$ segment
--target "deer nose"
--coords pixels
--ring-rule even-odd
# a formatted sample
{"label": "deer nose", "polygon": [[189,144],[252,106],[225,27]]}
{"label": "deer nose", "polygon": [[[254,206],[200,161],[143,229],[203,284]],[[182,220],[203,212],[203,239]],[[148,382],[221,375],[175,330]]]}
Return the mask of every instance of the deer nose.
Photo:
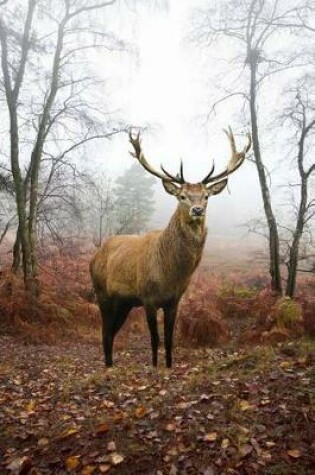
{"label": "deer nose", "polygon": [[194,206],[193,208],[192,206],[192,215],[197,216],[201,216],[203,213],[203,207],[198,206]]}

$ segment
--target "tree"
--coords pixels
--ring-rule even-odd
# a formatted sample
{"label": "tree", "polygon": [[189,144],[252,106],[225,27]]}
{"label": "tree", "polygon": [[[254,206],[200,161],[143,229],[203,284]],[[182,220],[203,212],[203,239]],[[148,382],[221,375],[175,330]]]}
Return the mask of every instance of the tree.
{"label": "tree", "polygon": [[88,196],[87,203],[83,212],[85,216],[84,221],[88,228],[86,233],[92,233],[93,240],[95,247],[100,247],[104,239],[105,238],[113,234],[115,229],[114,220],[115,211],[114,204],[114,199],[112,187],[112,182],[110,177],[103,174],[98,173],[97,176],[89,178],[86,183],[88,190],[84,197]]}
{"label": "tree", "polygon": [[270,187],[261,147],[258,106],[262,85],[266,79],[283,71],[301,64],[302,56],[298,50],[292,56],[292,51],[281,51],[281,55],[277,53],[270,47],[283,29],[289,28],[301,31],[303,24],[308,25],[308,2],[302,1],[292,3],[284,0],[227,0],[216,16],[212,7],[205,11],[200,18],[197,34],[199,38],[214,42],[222,38],[232,38],[237,48],[236,56],[241,68],[238,77],[245,79],[245,90],[231,90],[222,98],[215,102],[214,107],[221,102],[234,97],[241,97],[249,111],[253,144],[254,160],[258,175],[266,222],[268,227],[269,259],[272,291],[282,294],[281,267],[278,224],[271,195]]}
{"label": "tree", "polygon": [[289,249],[287,262],[288,276],[286,286],[286,295],[293,297],[295,293],[297,272],[300,255],[300,243],[306,228],[308,224],[315,215],[315,199],[310,197],[309,187],[311,178],[315,173],[315,161],[313,157],[315,142],[315,92],[312,77],[311,84],[308,84],[308,78],[296,87],[291,88],[290,92],[293,96],[291,103],[284,112],[283,117],[285,121],[290,123],[296,130],[297,147],[296,158],[299,182],[294,188],[298,188],[297,202],[294,207],[295,215],[295,227],[291,229],[292,237],[288,244]]}
{"label": "tree", "polygon": [[148,222],[151,217],[154,210],[154,201],[153,199],[154,191],[153,187],[155,182],[154,178],[148,176],[138,163],[134,163],[123,175],[116,180],[116,187],[114,190],[115,228],[115,234],[139,234],[147,229]]}
{"label": "tree", "polygon": [[[73,0],[62,0],[54,5],[54,9],[52,14],[49,2],[42,0],[30,0],[26,3],[17,0],[1,8],[0,29],[1,63],[2,79],[9,120],[9,141],[8,152],[14,184],[18,221],[18,231],[14,249],[15,257],[22,251],[24,282],[27,289],[36,294],[38,287],[37,238],[37,226],[40,201],[40,177],[43,160],[48,157],[57,157],[62,161],[68,155],[73,155],[76,149],[93,140],[105,138],[119,131],[120,127],[114,129],[101,105],[97,105],[90,94],[91,89],[95,95],[96,82],[89,70],[82,52],[99,47],[117,46],[118,42],[113,37],[98,29],[97,13],[114,4],[116,0],[99,1]],[[46,31],[42,32],[43,21]]]}
{"label": "tree", "polygon": [[13,208],[12,204],[14,193],[14,186],[12,182],[11,175],[4,171],[0,170],[0,246],[16,219]]}

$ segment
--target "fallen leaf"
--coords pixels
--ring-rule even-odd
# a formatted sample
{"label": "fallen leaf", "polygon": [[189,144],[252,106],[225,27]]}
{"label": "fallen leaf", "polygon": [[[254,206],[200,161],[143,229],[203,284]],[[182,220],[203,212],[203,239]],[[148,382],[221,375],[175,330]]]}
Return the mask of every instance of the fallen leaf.
{"label": "fallen leaf", "polygon": [[175,430],[176,428],[176,424],[174,423],[168,423],[165,428],[165,430],[170,432]]}
{"label": "fallen leaf", "polygon": [[205,435],[203,440],[207,442],[212,442],[216,441],[217,437],[217,432],[211,432]]}
{"label": "fallen leaf", "polygon": [[173,464],[172,463],[169,473],[169,475],[177,475],[178,471],[176,466]]}
{"label": "fallen leaf", "polygon": [[254,408],[255,408],[255,406],[250,404],[247,400],[241,400],[239,403],[239,409],[240,407],[241,411],[245,411],[250,410]]}
{"label": "fallen leaf", "polygon": [[66,430],[59,436],[59,439],[64,439],[73,435],[77,433],[78,433],[78,429],[74,428],[70,428]]}
{"label": "fallen leaf", "polygon": [[69,456],[66,460],[65,464],[68,471],[71,471],[77,468],[80,463],[80,455],[76,455],[78,456]]}
{"label": "fallen leaf", "polygon": [[32,400],[27,404],[26,409],[29,412],[33,412],[35,407],[35,402],[36,401]]}
{"label": "fallen leaf", "polygon": [[37,443],[37,444],[39,447],[43,447],[49,444],[49,439],[47,437],[43,437],[39,439]]}
{"label": "fallen leaf", "polygon": [[291,458],[295,458],[296,459],[301,457],[302,455],[301,451],[298,449],[291,449],[293,450],[288,450],[287,453]]}
{"label": "fallen leaf", "polygon": [[113,465],[117,465],[121,464],[124,460],[124,458],[121,454],[114,452],[116,453],[111,454],[111,461]]}
{"label": "fallen leaf", "polygon": [[276,445],[275,442],[271,441],[266,441],[265,443],[267,447],[267,448],[271,448],[275,446]]}
{"label": "fallen leaf", "polygon": [[239,455],[240,453],[241,458],[244,458],[252,452],[253,448],[251,445],[247,444],[242,444],[239,450]]}
{"label": "fallen leaf", "polygon": [[290,361],[283,361],[278,365],[283,369],[287,369],[292,367],[292,362]]}
{"label": "fallen leaf", "polygon": [[84,467],[83,468],[81,472],[81,475],[89,475],[93,474],[94,470],[95,472],[96,466],[97,465],[87,465]]}
{"label": "fallen leaf", "polygon": [[109,429],[108,425],[105,423],[101,423],[97,426],[96,430],[96,434],[99,435],[100,435],[108,431]]}
{"label": "fallen leaf", "polygon": [[107,450],[112,452],[116,451],[116,445],[114,441],[110,441],[107,445]]}
{"label": "fallen leaf", "polygon": [[135,415],[137,418],[141,418],[145,416],[147,414],[148,410],[143,406],[138,406],[140,407],[137,407],[135,411]]}
{"label": "fallen leaf", "polygon": [[99,467],[100,472],[102,473],[106,473],[111,469],[111,465],[107,464],[101,464]]}
{"label": "fallen leaf", "polygon": [[206,394],[202,394],[200,397],[200,402],[208,401],[210,398],[210,396]]}
{"label": "fallen leaf", "polygon": [[226,449],[229,445],[230,441],[229,443],[229,439],[226,438],[222,440],[221,444],[221,448]]}

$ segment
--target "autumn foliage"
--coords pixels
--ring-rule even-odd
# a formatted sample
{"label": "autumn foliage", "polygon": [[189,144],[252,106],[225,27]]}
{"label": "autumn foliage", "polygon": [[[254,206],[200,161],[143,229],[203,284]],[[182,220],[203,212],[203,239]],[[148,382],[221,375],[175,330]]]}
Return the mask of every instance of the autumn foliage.
{"label": "autumn foliage", "polygon": [[21,275],[15,275],[8,271],[1,274],[0,281],[0,309],[1,319],[0,323],[2,331],[20,336],[27,342],[43,342],[50,343],[78,336],[91,339],[98,334],[99,324],[98,310],[96,305],[88,301],[91,294],[91,286],[89,282],[88,265],[89,253],[80,254],[80,258],[67,255],[62,251],[50,256],[41,262],[40,273],[41,291],[38,298],[33,297],[25,292]]}
{"label": "autumn foliage", "polygon": [[[301,294],[294,302],[288,298],[278,298],[269,291],[267,285],[268,277],[261,272],[243,272],[231,271],[224,275],[212,272],[206,267],[202,267],[195,275],[180,305],[176,329],[176,337],[178,344],[195,347],[220,345],[235,341],[244,344],[266,343],[271,344],[300,336],[304,333],[315,336],[315,302],[311,295],[314,283],[311,278],[300,284]],[[17,335],[28,342],[44,342],[48,343],[75,338],[81,338],[91,341],[100,339],[100,324],[99,311],[95,301],[88,269],[89,261],[93,251],[72,243],[59,250],[47,249],[41,259],[40,273],[41,291],[39,298],[35,299],[25,293],[21,277],[13,275],[9,270],[0,274],[0,331]],[[138,308],[132,311],[118,338],[118,346],[124,346],[130,332],[140,334],[147,332],[146,320],[142,309]],[[158,320],[162,330],[162,314]]]}
{"label": "autumn foliage", "polygon": [[197,275],[188,289],[180,306],[177,329],[178,335],[178,340],[184,344],[188,344],[194,346],[213,346],[219,343],[225,342],[228,338],[228,326],[218,303],[217,289],[215,281],[211,282],[203,275]]}

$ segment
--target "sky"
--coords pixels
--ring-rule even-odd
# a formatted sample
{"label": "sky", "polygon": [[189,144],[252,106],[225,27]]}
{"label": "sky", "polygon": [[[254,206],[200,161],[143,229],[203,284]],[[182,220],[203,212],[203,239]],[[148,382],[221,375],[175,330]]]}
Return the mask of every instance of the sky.
{"label": "sky", "polygon": [[[161,163],[171,172],[177,174],[181,158],[184,164],[184,175],[188,182],[199,182],[207,174],[214,159],[217,173],[225,169],[230,157],[229,144],[223,130],[230,125],[233,129],[239,150],[243,148],[245,141],[245,134],[249,129],[248,111],[243,111],[239,101],[234,99],[219,104],[213,113],[210,109],[227,91],[231,84],[238,89],[244,87],[244,54],[241,60],[235,61],[238,51],[237,41],[227,40],[207,48],[194,38],[198,8],[211,5],[215,9],[225,4],[226,0],[117,0],[114,5],[98,11],[97,20],[101,31],[125,42],[126,47],[118,50],[114,48],[90,50],[83,59],[81,70],[87,64],[95,74],[104,80],[104,85],[95,87],[93,97],[112,117],[137,127],[145,128],[142,137],[142,146],[148,160],[157,168]],[[274,118],[283,108],[284,102],[283,89],[295,76],[295,70],[290,70],[275,80],[274,76],[264,81],[258,107],[261,148],[266,166],[272,173],[272,197],[276,210],[281,213],[286,208],[277,204],[283,202],[283,184],[287,183],[291,168],[297,167],[287,153],[289,146],[287,127],[275,127]],[[208,226],[211,234],[227,238],[237,236],[248,239],[244,225],[248,220],[264,216],[256,166],[248,160],[229,179],[228,189],[209,200]],[[131,147],[125,134],[119,134],[109,141],[96,141],[80,152],[83,165],[96,174],[108,174],[114,179],[124,172],[136,160],[129,155]],[[166,193],[157,178],[155,198],[157,208],[149,227],[160,228],[165,226],[176,207],[176,199]],[[301,47],[289,33],[277,35],[268,46],[268,51],[280,55],[289,48],[296,53]],[[294,0],[280,0],[286,5],[295,5]],[[42,24],[43,29],[53,28],[48,20],[49,26]],[[52,61],[48,54],[46,61]]]}
{"label": "sky", "polygon": [[[231,124],[236,134],[242,134],[236,138],[240,148],[244,147],[247,123],[233,123],[233,111],[225,107],[215,115],[207,117],[211,102],[212,87],[209,83],[209,71],[217,69],[222,58],[219,52],[203,50],[189,39],[193,9],[205,2],[186,0],[170,0],[168,9],[160,9],[149,6],[147,2],[139,6],[136,11],[121,16],[116,28],[124,31],[125,36],[136,48],[137,54],[120,53],[114,56],[114,81],[105,87],[112,87],[113,108],[118,108],[126,121],[137,126],[150,128],[143,135],[143,148],[148,159],[156,167],[161,163],[172,172],[177,172],[180,159],[183,158],[185,177],[189,182],[199,182],[208,172],[214,158],[218,172],[226,166],[230,156],[229,144],[222,129]],[[261,204],[257,182],[256,172],[252,164],[246,163],[229,181],[230,194],[226,191],[209,201],[209,227],[219,234],[223,228],[225,232],[243,233],[239,226],[250,217],[254,216]],[[96,154],[101,167],[105,167],[112,174],[119,174],[131,165],[133,159],[128,154],[130,147],[126,137],[119,136],[106,145],[104,149]],[[152,227],[164,226],[176,206],[176,200],[164,192],[162,185],[158,183],[156,189],[157,210],[152,220]],[[109,61],[98,55],[97,59],[100,69],[107,73],[108,68],[101,66]]]}

